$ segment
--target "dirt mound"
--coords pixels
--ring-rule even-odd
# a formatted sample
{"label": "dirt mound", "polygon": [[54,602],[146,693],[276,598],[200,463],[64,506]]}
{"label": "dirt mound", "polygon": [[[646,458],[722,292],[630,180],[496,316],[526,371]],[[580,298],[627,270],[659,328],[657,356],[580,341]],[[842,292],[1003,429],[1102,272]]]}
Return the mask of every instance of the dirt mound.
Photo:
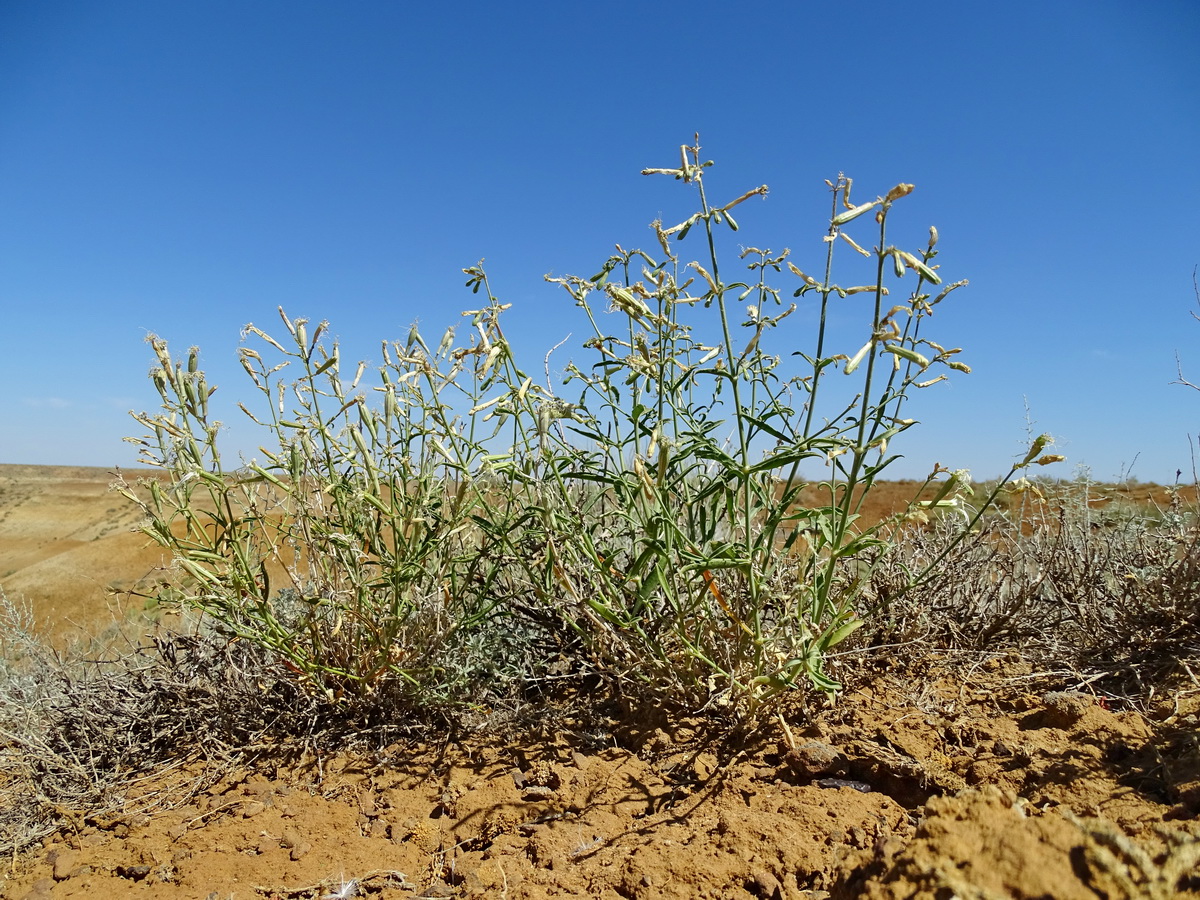
{"label": "dirt mound", "polygon": [[1042,810],[1006,792],[990,788],[931,800],[923,810],[921,822],[908,844],[893,840],[878,848],[875,859],[854,873],[838,894],[878,900],[909,898],[1033,898],[1053,897],[1057,900],[1094,900],[1098,897],[1130,897],[1165,898],[1182,896],[1182,884],[1200,860],[1200,844],[1172,837],[1188,834],[1164,829],[1151,852],[1104,819],[1080,820],[1064,807]]}
{"label": "dirt mound", "polygon": [[919,694],[912,670],[879,674],[832,708],[794,712],[751,733],[715,732],[702,719],[647,729],[574,730],[568,723],[549,737],[502,741],[480,733],[460,741],[409,741],[372,752],[261,761],[229,772],[196,761],[140,782],[129,792],[126,813],[96,819],[86,810],[65,811],[73,824],[13,867],[3,897],[374,897],[833,898],[1088,898],[1200,896],[1193,870],[1200,861],[1200,764],[1195,694],[1181,694],[1162,722],[1085,693],[1042,690],[1045,680],[1010,659],[964,678],[958,663],[931,679],[937,660],[926,660]]}

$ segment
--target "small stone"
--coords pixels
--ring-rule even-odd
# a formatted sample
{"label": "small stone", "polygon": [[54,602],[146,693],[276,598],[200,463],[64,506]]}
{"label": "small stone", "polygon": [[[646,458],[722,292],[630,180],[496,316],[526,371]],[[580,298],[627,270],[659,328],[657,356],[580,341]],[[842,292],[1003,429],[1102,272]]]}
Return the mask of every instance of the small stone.
{"label": "small stone", "polygon": [[295,827],[289,825],[284,827],[280,839],[280,845],[286,849],[291,849],[297,847],[301,842],[301,836]]}
{"label": "small stone", "polygon": [[750,880],[750,891],[754,896],[768,900],[781,900],[784,895],[782,885],[776,877],[768,872],[760,870],[754,873]]}
{"label": "small stone", "polygon": [[790,769],[798,775],[811,778],[834,771],[841,760],[841,753],[835,748],[823,742],[817,741],[808,741],[799,745],[793,750],[788,752],[785,758]]}
{"label": "small stone", "polygon": [[74,850],[64,848],[51,852],[54,860],[48,859],[52,866],[52,876],[55,881],[61,881],[69,878],[72,872],[79,866],[80,856],[78,852]]}
{"label": "small stone", "polygon": [[289,855],[292,861],[297,861],[304,857],[311,849],[311,844],[306,841],[292,848]]}
{"label": "small stone", "polygon": [[417,831],[418,827],[418,820],[414,817],[409,817],[400,823],[392,823],[390,829],[390,837],[393,842],[399,843],[405,841]]}
{"label": "small stone", "polygon": [[136,881],[140,881],[146,878],[151,871],[151,867],[147,865],[118,865],[116,868],[116,873],[119,877]]}
{"label": "small stone", "polygon": [[251,818],[263,812],[266,808],[266,804],[261,801],[249,801],[243,805],[241,810],[243,818]]}
{"label": "small stone", "polygon": [[29,891],[24,895],[23,900],[48,900],[52,897],[54,882],[51,878],[47,878],[43,877],[34,882]]}
{"label": "small stone", "polygon": [[370,793],[365,793],[359,797],[359,809],[367,818],[375,818],[378,814],[377,808],[374,795]]}
{"label": "small stone", "polygon": [[1046,727],[1062,729],[1070,728],[1081,720],[1093,704],[1089,695],[1073,691],[1051,691],[1042,696],[1042,701],[1045,707],[1041,717],[1041,723]]}

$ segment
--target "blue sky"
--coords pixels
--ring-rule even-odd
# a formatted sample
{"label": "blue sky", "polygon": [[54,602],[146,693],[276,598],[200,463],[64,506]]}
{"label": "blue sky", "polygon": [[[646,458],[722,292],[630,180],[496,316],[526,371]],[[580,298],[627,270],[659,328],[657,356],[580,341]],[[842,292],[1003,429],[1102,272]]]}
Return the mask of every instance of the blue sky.
{"label": "blue sky", "polygon": [[[673,223],[693,212],[694,196],[669,179],[639,176],[642,167],[672,165],[695,131],[714,166],[705,181],[718,203],[766,182],[770,196],[741,206],[739,242],[790,250],[800,268],[819,269],[828,200],[823,181],[845,171],[863,201],[905,180],[917,190],[896,206],[897,237],[915,251],[936,224],[943,276],[972,282],[938,310],[932,334],[963,351],[975,372],[922,392],[910,412],[922,421],[892,448],[905,454],[893,474],[920,477],[936,461],[989,477],[1005,471],[1031,429],[1057,435],[1064,477],[1087,464],[1095,477],[1168,481],[1191,468],[1188,435],[1200,432],[1200,394],[1175,385],[1177,351],[1187,374],[1200,382],[1200,326],[1191,278],[1200,257],[1200,8],[1193,0],[973,3],[586,3],[196,2],[5,0],[0,14],[0,462],[115,466],[134,462],[129,411],[154,408],[146,332],[160,333],[179,352],[196,343],[226,405],[252,394],[235,356],[243,324],[277,327],[276,307],[331,324],[347,358],[378,360],[380,340],[403,338],[414,318],[435,338],[474,302],[460,270],[484,257],[495,291],[513,305],[507,327],[520,358],[539,372],[544,352],[571,332],[576,346],[586,333],[574,307],[544,273],[592,275],[616,243],[652,248],[651,219]],[[228,432],[228,452],[252,451],[257,434],[239,424]],[[810,345],[802,315],[793,336],[796,349]],[[862,342],[848,330],[847,353]]]}

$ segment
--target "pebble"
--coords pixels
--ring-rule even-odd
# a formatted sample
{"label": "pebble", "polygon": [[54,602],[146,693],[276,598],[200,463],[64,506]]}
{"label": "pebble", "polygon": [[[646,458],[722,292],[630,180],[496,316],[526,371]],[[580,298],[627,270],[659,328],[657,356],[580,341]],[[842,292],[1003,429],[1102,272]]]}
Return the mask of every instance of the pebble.
{"label": "pebble", "polygon": [[151,867],[147,865],[118,865],[115,870],[117,875],[122,878],[137,881],[145,879],[151,871]]}
{"label": "pebble", "polygon": [[835,748],[828,744],[818,741],[808,741],[799,745],[785,756],[790,768],[798,774],[809,777],[813,777],[826,774],[836,769],[841,760],[841,753]]}
{"label": "pebble", "polygon": [[766,898],[781,898],[785,896],[782,884],[775,876],[768,872],[760,870],[754,873],[751,880],[755,887],[754,894],[759,897]]}
{"label": "pebble", "polygon": [[23,896],[23,900],[50,900],[53,894],[53,888],[54,882],[52,879],[43,877],[34,882],[29,891]]}
{"label": "pebble", "polygon": [[48,859],[52,866],[52,876],[55,881],[61,881],[69,878],[74,871],[79,865],[80,856],[78,852],[71,849],[63,848],[51,852],[54,857],[52,861]]}
{"label": "pebble", "polygon": [[362,814],[369,818],[374,818],[378,815],[378,811],[373,793],[363,793],[359,799],[359,807]]}

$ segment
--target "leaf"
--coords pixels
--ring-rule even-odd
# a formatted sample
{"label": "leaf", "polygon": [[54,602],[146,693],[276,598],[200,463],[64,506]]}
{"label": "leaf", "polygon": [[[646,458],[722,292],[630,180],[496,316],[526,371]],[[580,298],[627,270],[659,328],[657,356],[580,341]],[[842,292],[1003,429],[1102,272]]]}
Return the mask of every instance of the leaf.
{"label": "leaf", "polygon": [[759,462],[751,466],[748,471],[753,474],[784,467],[803,460],[818,457],[823,455],[806,444],[799,444],[769,455]]}
{"label": "leaf", "polygon": [[826,631],[817,645],[819,650],[823,653],[831,649],[839,644],[865,624],[865,620],[855,617],[833,629]]}
{"label": "leaf", "polygon": [[826,693],[837,693],[843,689],[843,685],[839,682],[831,678],[819,669],[809,669],[808,675],[811,682],[816,688]]}
{"label": "leaf", "polygon": [[765,432],[782,441],[791,442],[796,440],[796,436],[784,433],[768,423],[765,418],[758,417],[745,412],[741,415],[743,420],[750,423],[760,430]]}

